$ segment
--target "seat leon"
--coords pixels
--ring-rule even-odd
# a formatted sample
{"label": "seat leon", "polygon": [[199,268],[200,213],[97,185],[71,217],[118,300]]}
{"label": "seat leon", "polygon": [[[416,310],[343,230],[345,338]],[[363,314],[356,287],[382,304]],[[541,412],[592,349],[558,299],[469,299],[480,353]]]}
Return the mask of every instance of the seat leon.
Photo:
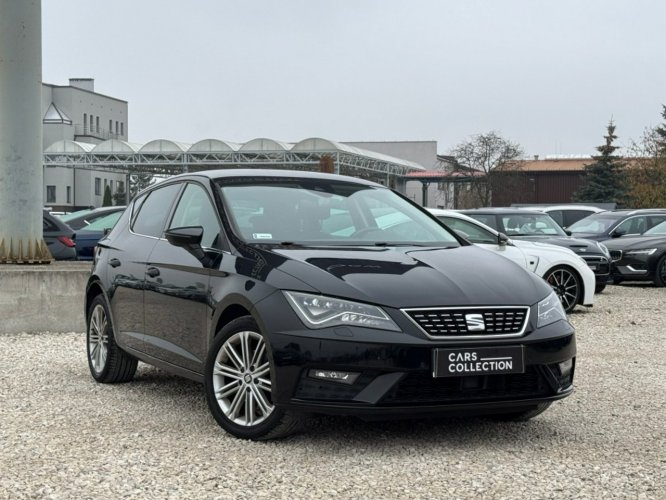
{"label": "seat leon", "polygon": [[350,415],[373,418],[455,415],[484,415],[498,419],[527,420],[572,392],[576,350],[574,330],[553,290],[539,277],[511,261],[468,243],[436,218],[401,195],[379,184],[338,175],[286,171],[242,169],[193,173],[172,177],[137,195],[112,230],[97,245],[85,300],[88,362],[93,379],[103,383],[128,382],[134,377],[139,360],[202,383],[210,411],[221,427],[238,438],[274,439],[294,432],[308,413]]}

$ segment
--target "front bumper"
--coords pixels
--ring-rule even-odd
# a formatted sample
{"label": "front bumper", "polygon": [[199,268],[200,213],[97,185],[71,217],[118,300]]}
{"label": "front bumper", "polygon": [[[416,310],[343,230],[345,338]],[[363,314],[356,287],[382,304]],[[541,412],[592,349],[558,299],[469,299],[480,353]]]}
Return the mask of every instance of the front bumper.
{"label": "front bumper", "polygon": [[611,271],[611,263],[609,259],[602,255],[587,255],[578,253],[578,255],[585,260],[588,265],[595,275],[596,284],[599,285],[605,284],[608,282]]}
{"label": "front bumper", "polygon": [[[274,379],[274,402],[277,406],[305,412],[383,417],[429,415],[465,415],[526,409],[538,403],[564,398],[572,392],[576,350],[574,329],[567,321],[560,321],[535,331],[530,324],[525,335],[518,338],[437,341],[427,339],[412,323],[399,321],[396,311],[387,310],[404,332],[392,332],[353,327],[338,327],[311,331],[284,315],[285,320],[262,326],[268,337],[275,368]],[[523,346],[525,373],[433,378],[433,349],[466,347]],[[312,378],[312,370],[332,370],[359,373],[353,384]],[[574,366],[569,374],[562,376],[558,363],[574,359]]]}
{"label": "front bumper", "polygon": [[651,281],[654,277],[656,264],[649,259],[650,256],[635,256],[624,254],[620,260],[613,262],[612,270],[611,274],[613,278],[621,278],[625,280],[636,281]]}

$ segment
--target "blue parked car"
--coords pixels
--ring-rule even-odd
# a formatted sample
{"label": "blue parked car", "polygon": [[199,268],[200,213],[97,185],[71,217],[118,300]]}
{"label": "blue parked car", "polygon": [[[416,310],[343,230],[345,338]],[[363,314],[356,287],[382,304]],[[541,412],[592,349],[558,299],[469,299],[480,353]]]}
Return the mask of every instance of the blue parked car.
{"label": "blue parked car", "polygon": [[112,229],[122,214],[122,211],[117,211],[98,219],[77,231],[75,239],[76,243],[78,260],[92,260],[94,255],[94,250],[98,242],[102,237],[107,229]]}

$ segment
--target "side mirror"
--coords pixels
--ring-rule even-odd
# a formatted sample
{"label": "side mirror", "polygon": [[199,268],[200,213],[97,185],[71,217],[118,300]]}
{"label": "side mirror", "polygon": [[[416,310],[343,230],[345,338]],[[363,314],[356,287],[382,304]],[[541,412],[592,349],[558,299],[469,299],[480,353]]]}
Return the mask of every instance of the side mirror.
{"label": "side mirror", "polygon": [[627,234],[627,231],[624,229],[618,228],[616,229],[610,233],[610,236],[613,238],[617,238]]}
{"label": "side mirror", "polygon": [[169,229],[165,233],[165,237],[170,244],[184,249],[196,258],[203,266],[207,268],[213,265],[214,260],[207,256],[201,247],[201,243],[203,235],[203,227],[199,226],[189,226]]}
{"label": "side mirror", "polygon": [[508,245],[510,241],[509,237],[505,234],[501,232],[497,234],[497,244],[500,246],[504,246]]}
{"label": "side mirror", "polygon": [[199,226],[191,226],[187,227],[182,227],[169,229],[165,233],[165,237],[170,244],[187,249],[194,246],[198,246],[200,248],[201,241],[203,236],[203,227]]}
{"label": "side mirror", "polygon": [[572,231],[568,230],[569,229],[564,229],[564,231],[567,236],[571,236],[572,235]]}

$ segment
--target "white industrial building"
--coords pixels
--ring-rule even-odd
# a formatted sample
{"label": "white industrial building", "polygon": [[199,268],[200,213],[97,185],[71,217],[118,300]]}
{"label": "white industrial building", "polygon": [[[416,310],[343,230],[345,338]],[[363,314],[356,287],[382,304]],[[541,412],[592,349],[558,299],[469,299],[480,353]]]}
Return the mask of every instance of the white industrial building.
{"label": "white industrial building", "polygon": [[[69,86],[42,85],[44,152],[44,202],[55,209],[68,210],[90,206],[101,206],[107,185],[113,194],[129,190],[129,173],[145,172],[166,175],[213,168],[261,167],[318,170],[324,157],[332,158],[335,172],[374,180],[399,190],[415,201],[421,203],[423,188],[422,181],[408,181],[407,174],[441,168],[441,160],[437,155],[437,141],[337,142],[320,138],[309,138],[292,144],[266,138],[257,138],[243,144],[217,139],[205,139],[194,144],[185,144],[160,138],[142,145],[128,142],[128,101],[95,93],[93,79],[70,79]],[[427,186],[429,205],[444,206],[436,183]]]}
{"label": "white industrial building", "polygon": [[[84,149],[90,150],[97,144],[110,139],[128,140],[128,102],[123,100],[94,92],[94,80],[90,78],[71,78],[67,87],[43,83],[42,88],[43,146],[45,150],[54,143],[61,141],[77,142]],[[105,187],[108,186],[113,194],[126,191],[126,175],[122,172],[103,171],[75,168],[71,166],[56,166],[44,165],[44,189],[43,194],[44,204],[59,210],[71,210],[82,207],[102,205]]]}

